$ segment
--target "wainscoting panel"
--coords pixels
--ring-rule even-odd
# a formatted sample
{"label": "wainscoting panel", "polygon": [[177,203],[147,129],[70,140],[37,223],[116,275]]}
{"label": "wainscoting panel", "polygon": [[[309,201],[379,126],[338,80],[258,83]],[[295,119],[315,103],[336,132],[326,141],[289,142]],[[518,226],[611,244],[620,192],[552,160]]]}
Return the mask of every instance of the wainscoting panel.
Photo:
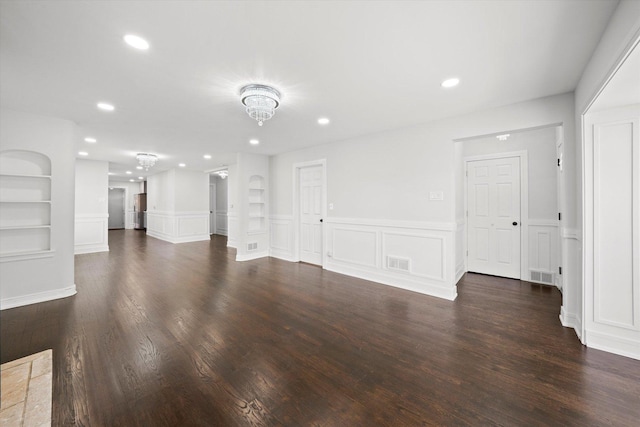
{"label": "wainscoting panel", "polygon": [[289,261],[294,261],[293,246],[293,217],[289,215],[272,215],[269,217],[270,243],[269,255],[273,257]]}
{"label": "wainscoting panel", "polygon": [[147,235],[173,243],[180,243],[209,240],[209,212],[171,212],[147,211]]}
{"label": "wainscoting panel", "polygon": [[325,222],[325,269],[425,294],[453,300],[457,295],[455,281],[455,251],[454,236],[457,225],[446,223],[428,223],[357,219],[350,218],[346,219],[328,218]]}
{"label": "wainscoting panel", "polygon": [[558,231],[558,221],[554,220],[542,220],[530,219],[528,229],[529,236],[528,239],[529,248],[528,252],[529,258],[529,276],[522,279],[524,280],[552,285],[555,285],[559,262],[558,244],[559,240]]}
{"label": "wainscoting panel", "polygon": [[98,215],[75,215],[74,254],[80,254],[109,251],[108,242],[108,214],[102,214]]}
{"label": "wainscoting panel", "polygon": [[466,239],[466,222],[464,218],[456,220],[455,243],[455,258],[456,262],[455,267],[455,278],[454,282],[457,283],[462,277],[466,271],[466,249],[465,245]]}
{"label": "wainscoting panel", "polygon": [[227,217],[228,223],[228,234],[227,247],[238,248],[238,236],[239,230],[238,218],[235,212],[228,212]]}
{"label": "wainscoting panel", "polygon": [[216,210],[216,234],[228,236],[228,219],[226,210]]}

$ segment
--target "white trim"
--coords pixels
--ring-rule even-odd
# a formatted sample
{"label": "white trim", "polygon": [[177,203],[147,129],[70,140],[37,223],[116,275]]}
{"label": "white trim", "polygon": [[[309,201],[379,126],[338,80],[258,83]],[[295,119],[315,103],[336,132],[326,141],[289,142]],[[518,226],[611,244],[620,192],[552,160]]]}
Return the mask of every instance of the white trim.
{"label": "white trim", "polygon": [[575,314],[566,312],[564,307],[562,305],[561,307],[559,319],[563,327],[573,328],[578,338],[582,341],[582,326],[580,318]]}
{"label": "white trim", "polygon": [[585,341],[587,346],[596,349],[635,359],[640,360],[640,344],[638,340],[625,338],[620,336],[616,336],[601,332],[592,330],[585,331]]}
{"label": "white trim", "polygon": [[0,300],[0,310],[3,310],[28,305],[67,297],[75,295],[77,293],[75,284],[75,285],[64,288],[52,290],[14,297],[7,298]]}
{"label": "white trim", "polygon": [[11,253],[0,255],[0,263],[9,262],[30,260],[34,259],[49,258],[54,256],[55,252],[54,250],[42,250],[44,251],[23,252]]}
{"label": "white trim", "polygon": [[399,228],[405,228],[427,230],[452,231],[456,231],[456,223],[450,222],[435,222],[413,221],[388,220],[384,219],[351,218],[342,218],[330,217],[324,219],[324,223],[339,224],[366,225]]}
{"label": "white trim", "polygon": [[[102,252],[109,252],[108,239],[108,214],[100,213],[102,214],[79,214],[75,215],[74,224],[74,255]],[[99,237],[90,241],[85,240],[79,242],[78,239],[83,239],[83,236],[80,235],[78,231],[80,224],[84,224],[88,229],[91,236],[99,235]]]}
{"label": "white trim", "polygon": [[[293,180],[293,231],[293,258],[295,262],[300,261],[300,232],[299,195],[300,189],[299,170],[308,167],[321,166],[323,175],[322,180],[322,214],[323,220],[327,220],[327,164],[326,159],[319,159],[317,160],[294,163],[292,166]],[[321,239],[322,245],[322,261],[321,266],[324,267],[326,263],[326,238],[325,227],[321,225],[322,235]]]}
{"label": "white trim", "polygon": [[[467,174],[469,162],[487,160],[518,157],[520,162],[520,231],[521,235],[520,266],[520,280],[526,280],[529,276],[528,272],[529,266],[529,244],[528,240],[529,230],[529,218],[528,201],[529,197],[528,178],[528,155],[527,150],[463,157],[464,166],[463,170],[464,192],[463,197],[464,201],[465,223],[465,227],[467,231],[464,236],[464,247],[468,249],[468,178]],[[468,263],[468,255],[465,249],[465,270]]]}
{"label": "white trim", "polygon": [[[209,211],[195,211],[177,212],[155,211],[147,211],[147,228],[146,235],[172,243],[184,243],[210,240],[209,229]],[[183,220],[192,220],[200,218],[205,226],[199,231],[195,233],[184,233],[181,227]],[[157,227],[156,220],[161,220],[161,226]]]}
{"label": "white trim", "polygon": [[263,251],[261,252],[252,252],[244,254],[237,254],[235,261],[240,261],[238,262],[254,260],[260,258],[268,257],[270,256],[268,251]]}
{"label": "white trim", "polygon": [[560,223],[558,220],[533,219],[529,219],[529,226],[534,227],[532,226],[547,227],[559,227]]}

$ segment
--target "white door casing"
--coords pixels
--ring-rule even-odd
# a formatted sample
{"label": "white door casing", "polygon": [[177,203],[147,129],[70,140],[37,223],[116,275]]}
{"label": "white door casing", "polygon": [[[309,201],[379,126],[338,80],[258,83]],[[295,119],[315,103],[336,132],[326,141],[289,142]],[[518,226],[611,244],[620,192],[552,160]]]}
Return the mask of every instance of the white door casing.
{"label": "white door casing", "polygon": [[216,234],[217,230],[216,217],[216,184],[210,184],[209,202],[210,208],[210,227],[209,234]]}
{"label": "white door casing", "polygon": [[318,265],[322,265],[322,259],[323,235],[322,231],[323,211],[323,167],[319,165],[299,168],[299,227],[300,261],[306,262]]}
{"label": "white door casing", "polygon": [[467,201],[468,245],[468,271],[518,279],[521,279],[521,202],[520,157],[505,157],[494,159],[480,160],[467,162]]}

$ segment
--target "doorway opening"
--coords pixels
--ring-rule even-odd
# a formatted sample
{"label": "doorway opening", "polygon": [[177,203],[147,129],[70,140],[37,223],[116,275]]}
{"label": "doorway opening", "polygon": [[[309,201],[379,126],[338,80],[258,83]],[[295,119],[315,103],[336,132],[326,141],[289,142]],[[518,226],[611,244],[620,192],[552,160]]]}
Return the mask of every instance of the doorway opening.
{"label": "doorway opening", "polygon": [[294,225],[295,234],[294,243],[294,254],[297,261],[324,266],[324,229],[323,222],[326,215],[326,161],[323,159],[315,161],[294,164],[293,169],[294,195],[293,199]]}
{"label": "doorway opening", "polygon": [[209,181],[210,231],[211,235],[219,235],[228,236],[228,171],[226,169],[216,171],[210,174]]}
{"label": "doorway opening", "polygon": [[122,188],[118,188],[110,187],[108,195],[108,230],[121,229],[125,229],[125,190]]}
{"label": "doorway opening", "polygon": [[458,141],[462,159],[464,188],[462,199],[463,206],[465,271],[511,278],[549,285],[554,285],[561,289],[562,285],[560,260],[562,251],[560,231],[562,190],[561,186],[563,134],[560,124],[545,127],[515,131],[508,134],[490,135]]}

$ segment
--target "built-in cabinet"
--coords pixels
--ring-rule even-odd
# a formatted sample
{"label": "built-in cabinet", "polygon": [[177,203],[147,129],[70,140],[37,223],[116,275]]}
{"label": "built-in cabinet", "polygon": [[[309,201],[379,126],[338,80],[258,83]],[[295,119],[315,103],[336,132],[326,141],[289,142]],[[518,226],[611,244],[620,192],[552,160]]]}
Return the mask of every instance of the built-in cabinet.
{"label": "built-in cabinet", "polygon": [[11,150],[0,152],[0,261],[9,260],[16,256],[44,254],[51,251],[51,160],[43,154],[31,151]]}
{"label": "built-in cabinet", "polygon": [[266,231],[265,202],[265,181],[263,177],[258,175],[254,175],[249,178],[248,211],[248,233],[260,233]]}

